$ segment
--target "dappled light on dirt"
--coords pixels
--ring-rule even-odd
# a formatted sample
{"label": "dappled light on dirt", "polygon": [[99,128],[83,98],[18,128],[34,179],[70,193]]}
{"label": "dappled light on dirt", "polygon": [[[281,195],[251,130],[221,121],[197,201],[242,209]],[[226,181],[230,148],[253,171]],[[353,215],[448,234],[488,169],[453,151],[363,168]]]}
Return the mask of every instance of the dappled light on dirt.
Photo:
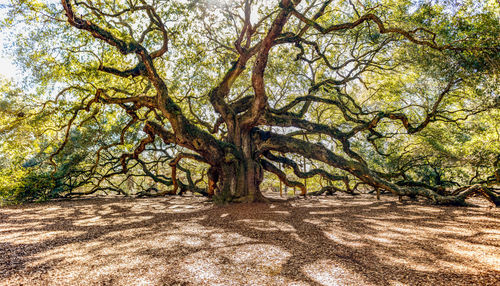
{"label": "dappled light on dirt", "polygon": [[236,223],[240,223],[248,227],[261,231],[276,231],[293,232],[296,230],[290,225],[285,223],[273,221],[271,220],[257,220],[243,219],[245,220],[240,220],[236,221]]}
{"label": "dappled light on dirt", "polygon": [[359,284],[367,285],[373,285],[366,282],[361,275],[357,275],[351,272],[342,266],[336,265],[336,262],[332,260],[320,260],[310,264],[306,265],[302,267],[302,271],[310,278],[316,282],[322,285],[345,285],[347,281],[355,279]]}
{"label": "dappled light on dirt", "polygon": [[180,280],[187,275],[194,279],[190,282],[226,285],[244,285],[250,282],[255,285],[264,285],[271,282],[277,285],[290,280],[280,276],[283,265],[291,254],[276,246],[267,244],[255,244],[251,243],[237,246],[217,248],[210,250],[206,250],[194,253],[179,261],[181,271],[174,275]]}
{"label": "dappled light on dirt", "polygon": [[432,206],[417,202],[399,202],[394,198],[383,197],[381,202],[365,196],[351,197],[338,196],[326,198],[315,198],[260,204],[238,204],[216,207],[202,198],[86,199],[0,208],[0,285],[41,284],[87,285],[92,284],[140,285],[409,285],[494,285],[500,281],[500,211],[492,207],[466,208]]}

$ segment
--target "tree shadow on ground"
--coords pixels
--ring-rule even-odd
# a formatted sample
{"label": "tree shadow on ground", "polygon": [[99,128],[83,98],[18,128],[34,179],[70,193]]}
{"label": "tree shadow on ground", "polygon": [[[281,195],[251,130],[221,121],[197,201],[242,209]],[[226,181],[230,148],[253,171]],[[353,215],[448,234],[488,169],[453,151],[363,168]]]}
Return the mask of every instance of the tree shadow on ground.
{"label": "tree shadow on ground", "polygon": [[376,201],[366,197],[336,197],[267,204],[244,204],[216,206],[197,198],[113,199],[82,200],[50,203],[0,209],[0,282],[11,285],[35,281],[50,283],[55,276],[64,284],[137,284],[141,282],[160,285],[187,284],[280,285],[285,284],[306,285],[440,285],[494,285],[500,281],[499,257],[500,249],[500,214],[497,209],[444,207],[430,206],[423,204],[402,204],[392,200]]}
{"label": "tree shadow on ground", "polygon": [[[480,209],[443,207],[419,205],[402,205],[396,202],[377,202],[345,198],[341,201],[324,202],[299,203],[291,207],[278,204],[267,206],[245,206],[252,210],[234,212],[235,217],[224,217],[228,221],[225,225],[227,231],[238,233],[263,243],[278,246],[291,255],[283,266],[281,274],[297,278],[297,271],[320,284],[328,281],[334,284],[354,284],[348,277],[352,276],[360,280],[356,284],[365,285],[372,283],[378,285],[404,284],[435,285],[442,283],[449,285],[471,285],[480,281],[484,284],[494,284],[500,282],[500,275],[498,263],[500,250],[498,226],[500,221],[498,213],[489,214]],[[213,220],[205,220],[206,225],[214,226]],[[281,223],[288,227],[275,228]],[[231,223],[240,220],[243,224]],[[231,212],[227,208],[220,212]],[[490,239],[484,239],[489,235]]]}

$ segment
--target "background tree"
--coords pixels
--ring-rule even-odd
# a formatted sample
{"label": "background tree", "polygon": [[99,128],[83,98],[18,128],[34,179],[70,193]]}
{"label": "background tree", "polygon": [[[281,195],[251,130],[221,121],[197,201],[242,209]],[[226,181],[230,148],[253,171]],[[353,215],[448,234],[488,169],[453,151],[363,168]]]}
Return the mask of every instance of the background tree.
{"label": "background tree", "polygon": [[[277,176],[285,185],[299,189],[304,196],[308,190],[301,179],[312,178],[324,180],[323,189],[316,192],[343,190],[354,194],[360,185],[404,196],[422,196],[442,204],[464,204],[466,196],[480,193],[498,205],[496,159],[500,151],[498,75],[500,27],[496,1],[451,3],[435,1],[149,1],[63,1],[45,4],[36,1],[15,1],[3,27],[17,27],[17,40],[13,45],[18,61],[27,73],[26,82],[16,93],[23,123],[47,113],[38,129],[45,139],[36,136],[30,140],[44,142],[43,148],[32,149],[30,156],[44,158],[36,166],[52,184],[47,189],[58,196],[71,196],[111,190],[126,194],[139,189],[143,195],[177,194],[189,190],[213,197],[219,202],[264,200],[260,190],[265,171]],[[9,132],[22,132],[19,124]],[[6,119],[5,126],[12,126],[13,122]]]}

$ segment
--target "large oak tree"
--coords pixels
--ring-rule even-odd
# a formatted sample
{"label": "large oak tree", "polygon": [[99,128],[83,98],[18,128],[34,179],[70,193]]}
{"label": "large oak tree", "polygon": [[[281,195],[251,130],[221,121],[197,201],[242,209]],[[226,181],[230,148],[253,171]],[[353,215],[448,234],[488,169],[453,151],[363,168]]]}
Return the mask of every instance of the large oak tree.
{"label": "large oak tree", "polygon": [[[122,188],[111,178],[124,175],[123,183],[135,177],[146,177],[156,184],[168,186],[164,191],[149,187],[144,194],[173,194],[188,190],[210,196],[217,200],[246,202],[264,200],[260,188],[266,172],[273,174],[285,185],[316,194],[341,190],[352,193],[360,185],[402,196],[422,196],[441,204],[464,204],[466,196],[481,194],[498,205],[500,201],[497,192],[500,144],[498,139],[486,139],[499,124],[498,70],[500,47],[499,39],[500,27],[494,1],[476,4],[411,1],[276,0],[194,1],[127,0],[119,1],[64,1],[43,5],[33,1],[19,1],[12,7],[10,20],[23,28],[15,45],[20,63],[25,66],[41,95],[33,96],[41,103],[31,108],[21,107],[10,113],[9,126],[35,117],[53,122],[54,128],[44,127],[40,134],[53,134],[44,150],[38,151],[51,168],[50,180],[59,180],[59,195],[69,196]],[[323,189],[309,190],[300,179],[321,177]],[[493,145],[485,148],[478,137]],[[459,145],[461,151],[450,150],[451,145]],[[466,173],[460,168],[467,164],[471,166]],[[200,164],[181,165],[185,161]],[[13,127],[2,130],[6,135]],[[475,139],[469,148],[465,143]]]}

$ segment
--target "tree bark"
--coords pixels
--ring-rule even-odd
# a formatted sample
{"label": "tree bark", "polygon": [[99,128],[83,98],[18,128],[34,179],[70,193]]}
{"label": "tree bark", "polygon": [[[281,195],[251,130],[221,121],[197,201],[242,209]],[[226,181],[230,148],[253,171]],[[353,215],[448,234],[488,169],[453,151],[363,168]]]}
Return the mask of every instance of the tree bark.
{"label": "tree bark", "polygon": [[216,185],[214,195],[214,201],[218,203],[237,202],[247,202],[266,201],[260,190],[260,185],[263,180],[263,170],[262,166],[258,160],[256,153],[256,148],[249,132],[233,132],[230,134],[238,134],[239,136],[234,135],[227,138],[229,147],[225,149],[226,153],[222,161],[219,165],[212,166],[209,174],[210,180],[214,181]]}

